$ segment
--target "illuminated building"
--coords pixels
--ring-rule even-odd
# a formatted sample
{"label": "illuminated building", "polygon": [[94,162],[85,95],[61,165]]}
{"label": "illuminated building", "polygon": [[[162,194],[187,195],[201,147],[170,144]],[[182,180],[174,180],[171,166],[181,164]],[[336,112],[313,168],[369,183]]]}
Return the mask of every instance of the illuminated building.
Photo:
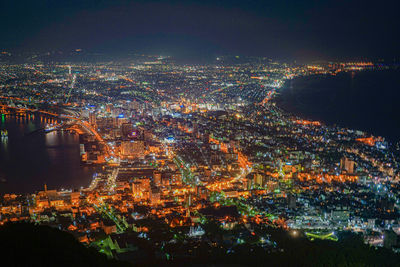
{"label": "illuminated building", "polygon": [[156,205],[160,203],[161,198],[161,194],[160,190],[156,187],[152,187],[150,191],[150,201],[151,205]]}
{"label": "illuminated building", "polygon": [[133,125],[130,123],[122,123],[121,126],[121,130],[122,136],[127,137],[129,136],[136,137],[136,132],[133,133],[134,129],[133,130]]}
{"label": "illuminated building", "polygon": [[144,142],[139,140],[135,141],[123,141],[121,144],[121,156],[124,158],[143,158],[144,156],[145,149]]}
{"label": "illuminated building", "polygon": [[106,112],[111,113],[112,113],[113,109],[113,104],[110,103],[106,105]]}
{"label": "illuminated building", "polygon": [[345,157],[341,159],[340,164],[341,169],[345,171],[350,174],[352,174],[354,172],[354,168],[355,162],[351,160],[346,157]]}
{"label": "illuminated building", "polygon": [[89,123],[93,126],[91,127],[97,128],[96,119],[96,113],[94,112],[90,112],[89,115]]}
{"label": "illuminated building", "polygon": [[153,175],[154,183],[158,186],[162,185],[161,184],[161,173],[159,171],[155,171]]}

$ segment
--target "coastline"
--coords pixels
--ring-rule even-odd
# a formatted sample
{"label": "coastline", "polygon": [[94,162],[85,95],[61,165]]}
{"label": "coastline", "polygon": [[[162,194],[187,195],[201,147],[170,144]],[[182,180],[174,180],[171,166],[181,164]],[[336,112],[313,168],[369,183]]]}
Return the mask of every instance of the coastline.
{"label": "coastline", "polygon": [[[380,83],[377,82],[379,89],[374,89],[374,84],[368,85],[363,84],[369,82],[378,76],[379,80],[386,76],[392,77],[400,71],[391,69],[393,70],[383,70],[365,71],[354,73],[342,73],[336,76],[328,75],[314,75],[297,77],[291,80],[287,80],[279,90],[277,95],[274,100],[277,106],[289,114],[304,119],[317,120],[328,126],[335,127],[335,126],[362,131],[370,134],[374,136],[381,136],[393,143],[400,141],[400,130],[396,134],[396,129],[400,129],[396,125],[400,126],[400,122],[395,115],[395,110],[400,111],[400,107],[396,107],[393,100],[400,94],[396,88],[396,78],[393,82],[394,86],[390,86],[390,81],[385,81],[385,88],[379,87]],[[379,96],[369,96],[370,91],[374,93],[375,90],[381,90]],[[360,110],[353,108],[353,106],[362,107]],[[368,93],[362,94],[365,87]],[[365,120],[365,116],[369,116],[370,120]]]}
{"label": "coastline", "polygon": [[1,125],[1,129],[8,129],[8,135],[6,138],[2,137],[0,144],[0,178],[5,180],[0,181],[0,194],[28,194],[43,190],[44,184],[53,189],[75,189],[88,186],[92,180],[92,176],[96,171],[96,167],[90,166],[82,166],[80,162],[79,149],[79,139],[75,136],[68,133],[60,133],[56,132],[48,133],[37,131],[46,124],[45,119],[41,120],[37,117],[18,117],[7,115]]}

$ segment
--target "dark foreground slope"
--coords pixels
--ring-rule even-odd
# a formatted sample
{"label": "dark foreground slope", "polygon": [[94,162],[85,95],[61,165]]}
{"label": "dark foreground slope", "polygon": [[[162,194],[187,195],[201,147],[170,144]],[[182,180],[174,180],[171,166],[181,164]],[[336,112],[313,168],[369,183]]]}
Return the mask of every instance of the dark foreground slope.
{"label": "dark foreground slope", "polygon": [[86,247],[77,241],[71,234],[46,226],[39,226],[27,223],[14,223],[5,225],[0,228],[0,265],[3,266],[124,266],[117,262],[108,260],[105,256],[94,250]]}
{"label": "dark foreground slope", "polygon": [[[254,228],[253,235],[244,235],[247,229],[238,227],[232,230],[222,230],[217,224],[209,223],[204,226],[206,233],[202,240],[188,239],[167,240],[169,235],[162,235],[156,230],[149,232],[149,239],[132,239],[137,241],[137,247],[143,247],[143,241],[147,249],[144,258],[138,259],[127,259],[130,263],[110,260],[98,252],[79,243],[71,234],[46,226],[39,226],[27,223],[14,223],[0,227],[0,266],[131,266],[272,266],[400,266],[400,255],[384,248],[376,248],[365,245],[359,235],[348,233],[341,233],[338,242],[322,240],[309,241],[301,231],[295,237],[291,232],[261,226]],[[239,245],[229,241],[230,237],[240,235],[247,242]],[[270,244],[262,247],[256,237],[267,234]],[[169,259],[159,256],[165,254],[170,255]],[[138,235],[133,232],[127,234]]]}

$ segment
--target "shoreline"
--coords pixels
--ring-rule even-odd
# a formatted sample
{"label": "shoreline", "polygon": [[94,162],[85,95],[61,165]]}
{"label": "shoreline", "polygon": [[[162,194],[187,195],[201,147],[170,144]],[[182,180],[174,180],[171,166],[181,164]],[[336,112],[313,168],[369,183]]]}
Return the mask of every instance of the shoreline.
{"label": "shoreline", "polygon": [[[6,123],[9,126],[2,125],[4,129],[13,129],[8,131],[9,135],[5,141],[2,137],[1,144],[9,149],[3,151],[0,156],[4,163],[0,165],[1,170],[0,177],[5,179],[5,181],[0,181],[0,194],[29,195],[42,191],[45,183],[52,189],[59,191],[78,189],[89,186],[93,175],[98,168],[97,166],[85,165],[78,161],[79,153],[79,140],[70,133],[37,133],[33,135],[26,134],[25,129],[27,124],[33,124],[37,127],[46,124],[36,117],[35,119],[25,116],[26,120],[13,120],[20,117],[9,116]],[[20,171],[15,174],[10,172],[10,168],[19,164],[23,165],[26,160],[30,162],[23,167],[32,171]],[[63,168],[63,172],[69,173],[56,175],[57,173],[54,169],[64,162],[68,162],[68,167]],[[44,173],[42,166],[34,166],[39,163],[48,167]],[[28,140],[33,140],[35,143],[34,147],[31,147]],[[38,154],[36,154],[36,149],[40,147]],[[24,186],[16,186],[22,182]],[[57,143],[53,144],[47,143],[53,141]],[[70,179],[65,179],[68,175]],[[14,155],[11,159],[10,154]],[[39,161],[38,158],[43,161]]]}
{"label": "shoreline", "polygon": [[[381,137],[393,144],[400,142],[400,133],[397,138],[394,136],[388,136],[377,132],[378,127],[376,125],[369,129],[368,126],[360,127],[350,122],[341,121],[340,115],[335,115],[329,118],[329,112],[325,111],[317,111],[315,105],[311,108],[309,103],[300,103],[298,99],[293,103],[295,97],[305,99],[308,101],[318,97],[322,90],[328,90],[325,88],[321,89],[315,88],[315,83],[328,83],[328,79],[344,79],[349,78],[350,73],[342,73],[336,76],[325,74],[319,74],[307,76],[299,76],[290,80],[286,80],[282,86],[277,91],[273,101],[275,104],[287,114],[301,119],[318,121],[329,127],[337,127],[361,131],[376,137]],[[354,76],[367,75],[371,73],[394,72],[399,70],[393,69],[388,70],[366,70],[353,74]],[[292,91],[305,89],[305,91],[300,93]],[[327,99],[330,95],[326,94],[324,101],[328,103]],[[360,116],[364,112],[360,111],[355,115]],[[374,121],[375,125],[381,121]],[[297,82],[297,87],[292,84]],[[395,130],[395,125],[390,129]],[[285,91],[292,89],[290,93]],[[337,88],[337,90],[344,90],[341,88]],[[392,88],[395,90],[395,84]],[[290,105],[294,106],[291,108],[288,106]],[[338,107],[341,103],[337,103]],[[302,105],[304,107],[298,107]]]}

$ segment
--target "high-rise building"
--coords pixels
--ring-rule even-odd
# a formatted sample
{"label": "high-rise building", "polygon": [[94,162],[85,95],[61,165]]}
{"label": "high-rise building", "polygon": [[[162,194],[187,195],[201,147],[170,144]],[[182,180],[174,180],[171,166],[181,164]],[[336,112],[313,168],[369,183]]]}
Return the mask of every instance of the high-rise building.
{"label": "high-rise building", "polygon": [[343,170],[350,174],[352,174],[354,171],[354,167],[355,163],[354,161],[349,159],[345,157],[343,158],[342,158],[340,162],[340,166],[341,170]]}
{"label": "high-rise building", "polygon": [[90,112],[89,115],[89,122],[95,129],[96,127],[96,116],[95,112]]}
{"label": "high-rise building", "polygon": [[153,175],[154,183],[158,186],[162,185],[161,184],[161,173],[159,171],[155,171]]}
{"label": "high-rise building", "polygon": [[86,153],[85,150],[85,145],[84,144],[80,144],[80,154],[81,156]]}
{"label": "high-rise building", "polygon": [[159,189],[160,188],[154,187],[152,187],[150,191],[150,201],[151,205],[156,205],[160,203],[161,197],[161,193]]}
{"label": "high-rise building", "polygon": [[[122,123],[121,125],[121,129],[122,135],[125,137],[129,137],[127,136],[131,137],[134,130],[132,123]],[[136,132],[135,135],[136,137]]]}

